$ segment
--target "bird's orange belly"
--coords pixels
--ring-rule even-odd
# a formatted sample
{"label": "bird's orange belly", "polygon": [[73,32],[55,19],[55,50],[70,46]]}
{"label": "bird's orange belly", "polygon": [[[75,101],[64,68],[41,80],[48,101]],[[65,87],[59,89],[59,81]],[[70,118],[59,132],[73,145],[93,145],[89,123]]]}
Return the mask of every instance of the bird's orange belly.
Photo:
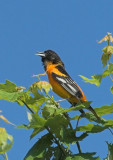
{"label": "bird's orange belly", "polygon": [[[49,81],[51,85],[54,92],[61,97],[65,99],[69,99],[67,100],[70,101],[72,103],[77,103],[78,101],[78,99],[77,98],[73,96],[68,92],[55,80],[50,76],[49,77]],[[55,84],[56,84],[56,85],[55,86]]]}

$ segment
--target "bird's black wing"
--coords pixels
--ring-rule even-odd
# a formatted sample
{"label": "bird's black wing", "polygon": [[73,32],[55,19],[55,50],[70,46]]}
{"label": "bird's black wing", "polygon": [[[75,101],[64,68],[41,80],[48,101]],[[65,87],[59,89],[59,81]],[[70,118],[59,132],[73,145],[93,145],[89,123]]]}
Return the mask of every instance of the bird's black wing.
{"label": "bird's black wing", "polygon": [[59,65],[59,66],[56,67],[60,73],[64,74],[66,76],[62,76],[57,74],[53,72],[52,71],[52,76],[62,87],[72,95],[76,97],[78,99],[80,99],[82,97],[82,93],[79,88],[77,84],[69,75],[65,70],[64,67],[63,67]]}

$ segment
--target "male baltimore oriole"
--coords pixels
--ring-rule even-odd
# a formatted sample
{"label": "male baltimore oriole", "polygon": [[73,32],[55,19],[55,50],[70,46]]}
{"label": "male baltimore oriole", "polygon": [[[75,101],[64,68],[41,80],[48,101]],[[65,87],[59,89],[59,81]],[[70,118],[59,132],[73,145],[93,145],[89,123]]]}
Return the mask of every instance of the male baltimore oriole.
{"label": "male baltimore oriole", "polygon": [[[68,100],[72,105],[76,105],[79,101],[84,102],[88,101],[87,100],[83,92],[79,86],[77,84],[69,75],[66,71],[64,65],[64,64],[61,60],[59,56],[54,51],[50,50],[47,50],[43,52],[39,52],[37,55],[41,56],[43,65],[44,65],[44,68],[48,76],[49,82],[50,83],[52,87],[54,92],[61,97]],[[90,105],[88,109],[94,114],[97,119],[100,119],[94,110]],[[86,113],[81,109],[80,112],[82,113]]]}

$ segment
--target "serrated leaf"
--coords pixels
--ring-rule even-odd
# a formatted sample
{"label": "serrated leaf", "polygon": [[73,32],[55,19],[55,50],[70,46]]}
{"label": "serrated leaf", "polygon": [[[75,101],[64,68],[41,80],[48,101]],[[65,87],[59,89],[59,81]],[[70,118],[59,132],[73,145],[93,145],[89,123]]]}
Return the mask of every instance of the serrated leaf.
{"label": "serrated leaf", "polygon": [[36,112],[37,113],[39,109],[39,105],[40,106],[48,100],[48,98],[44,96],[43,95],[38,93],[37,88],[36,91],[34,95],[34,97],[33,97],[29,94],[27,94],[27,93],[22,96],[19,102],[18,100],[18,103],[22,105],[25,103],[30,107],[28,108],[32,108],[34,112]]}
{"label": "serrated leaf", "polygon": [[36,82],[33,84],[32,84],[31,88],[35,88],[35,87],[37,88],[42,92],[43,89],[47,95],[49,91],[52,90],[52,86],[50,85],[51,84],[46,81],[38,81]]}
{"label": "serrated leaf", "polygon": [[68,126],[68,122],[67,118],[63,115],[59,114],[61,115],[57,115],[53,117],[48,118],[48,120],[46,122],[45,126],[49,127],[50,129],[51,127],[51,132],[55,134],[56,136],[56,137],[60,138],[60,131],[62,127],[67,127]]}
{"label": "serrated leaf", "polygon": [[28,152],[24,159],[25,160],[34,160],[36,158],[45,158],[43,157],[47,158],[45,156],[46,152],[52,143],[52,137],[49,133],[45,135],[40,138],[33,146]]}
{"label": "serrated leaf", "polygon": [[17,86],[13,83],[8,80],[7,79],[5,84],[1,83],[0,84],[0,99],[2,99],[13,102],[16,101],[17,101],[18,98],[24,94],[24,92],[21,92],[17,90]]}
{"label": "serrated leaf", "polygon": [[89,134],[85,133],[82,134],[78,137],[75,136],[76,132],[76,130],[72,130],[65,127],[62,127],[60,131],[60,137],[61,135],[60,141],[63,142],[69,149],[70,145],[68,144],[74,144],[79,141],[81,141],[87,137],[88,135]]}
{"label": "serrated leaf", "polygon": [[5,128],[1,128],[0,126],[0,154],[2,154],[6,152],[12,147],[13,143],[13,137],[6,132]]}
{"label": "serrated leaf", "polygon": [[43,128],[45,126],[46,120],[45,120],[37,114],[35,112],[34,114],[30,113],[29,112],[30,119],[28,116],[29,121],[30,121],[28,126],[30,127],[28,128]]}
{"label": "serrated leaf", "polygon": [[113,85],[110,89],[110,90],[113,95]]}
{"label": "serrated leaf", "polygon": [[55,105],[53,103],[49,102],[45,103],[47,104],[42,108],[42,116],[46,119],[47,119],[51,116],[55,116],[54,115],[57,109]]}
{"label": "serrated leaf", "polygon": [[108,61],[111,55],[112,53],[113,55],[113,46],[107,46],[103,48],[104,53],[102,54],[101,58],[103,66],[104,68],[107,64],[107,60]]}
{"label": "serrated leaf", "polygon": [[94,85],[99,86],[101,82],[102,78],[102,75],[95,75],[91,76],[92,78],[93,79],[88,79],[88,78],[80,75],[81,78],[87,83],[96,84]]}

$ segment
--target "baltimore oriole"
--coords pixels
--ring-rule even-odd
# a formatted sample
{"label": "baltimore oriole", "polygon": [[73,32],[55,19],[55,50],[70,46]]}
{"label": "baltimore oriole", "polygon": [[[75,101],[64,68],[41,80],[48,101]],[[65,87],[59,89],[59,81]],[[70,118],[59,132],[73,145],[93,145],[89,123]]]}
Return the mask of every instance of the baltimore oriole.
{"label": "baltimore oriole", "polygon": [[[52,87],[54,92],[61,97],[68,100],[72,105],[76,105],[79,101],[84,102],[88,101],[87,100],[83,92],[79,86],[77,84],[69,75],[66,71],[64,65],[64,64],[61,60],[59,56],[54,51],[50,50],[47,50],[43,52],[39,52],[37,55],[41,56],[43,65],[46,72],[48,76],[49,82],[50,83]],[[96,118],[100,119],[94,110],[90,105],[88,109],[94,114]],[[86,113],[82,110],[80,110],[81,113]]]}

